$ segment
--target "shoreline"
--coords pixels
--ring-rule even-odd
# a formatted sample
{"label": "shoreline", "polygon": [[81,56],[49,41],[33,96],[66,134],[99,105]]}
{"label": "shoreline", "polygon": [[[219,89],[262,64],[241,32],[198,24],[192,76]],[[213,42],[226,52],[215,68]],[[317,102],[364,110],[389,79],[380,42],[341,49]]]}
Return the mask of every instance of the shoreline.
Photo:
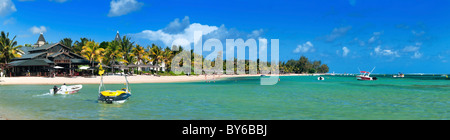
{"label": "shoreline", "polygon": [[[71,78],[65,77],[48,78],[44,77],[22,77],[2,78],[0,84],[1,85],[61,85],[65,83],[69,85],[80,84],[99,84],[101,80],[101,76],[97,76],[92,78],[78,77]],[[192,82],[205,81],[205,77],[203,75],[199,76],[161,76],[159,77],[155,76],[151,76],[140,75],[136,76],[128,76],[127,78],[130,84],[153,83],[167,83],[188,82]],[[124,76],[103,76],[103,84],[122,84],[126,82]],[[229,75],[213,76],[209,75],[206,80],[219,80],[223,78],[235,77],[252,76],[258,76],[256,75]]]}
{"label": "shoreline", "polygon": [[[71,78],[65,77],[48,78],[46,77],[19,77],[5,78],[1,78],[0,85],[61,85],[65,83],[69,85],[84,84],[99,84],[101,80],[101,76],[97,76],[92,78],[78,77]],[[130,84],[155,83],[168,83],[191,82],[195,82],[221,80],[224,78],[242,77],[261,76],[260,74],[253,75],[247,74],[245,75],[208,75],[206,81],[204,75],[188,76],[159,76],[161,77],[153,76],[142,75],[132,76],[128,76],[127,78]],[[104,84],[122,84],[126,82],[124,76],[104,76],[103,79]],[[288,74],[286,75],[278,75],[280,76],[314,76],[309,74]],[[319,75],[314,75],[315,76]]]}

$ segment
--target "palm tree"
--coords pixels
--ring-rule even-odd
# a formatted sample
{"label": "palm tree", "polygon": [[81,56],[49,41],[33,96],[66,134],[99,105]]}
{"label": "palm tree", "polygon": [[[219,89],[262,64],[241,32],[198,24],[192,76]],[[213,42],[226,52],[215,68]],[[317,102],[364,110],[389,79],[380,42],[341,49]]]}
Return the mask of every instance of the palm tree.
{"label": "palm tree", "polygon": [[85,44],[89,41],[91,41],[91,39],[84,38],[80,38],[80,41],[76,41],[73,46],[72,49],[72,51],[76,54],[81,55],[82,47],[86,45]]}
{"label": "palm tree", "polygon": [[144,63],[148,61],[149,61],[148,53],[145,50],[143,46],[137,45],[135,45],[137,46],[133,48],[131,52],[131,56],[135,57],[137,61],[136,62],[136,63],[138,66],[141,62]]}
{"label": "palm tree", "polygon": [[[132,49],[131,54],[130,56],[135,57],[136,61],[136,65],[140,65],[142,63],[146,64],[145,63],[150,60],[150,59],[147,52],[145,51],[144,47],[140,46],[141,45],[137,45]],[[139,72],[139,69],[138,70]]]}
{"label": "palm tree", "polygon": [[124,53],[124,59],[127,61],[125,62],[128,66],[128,64],[132,63],[133,59],[133,57],[131,57],[131,52],[133,48],[134,44],[134,42],[131,42],[131,38],[127,38],[127,36],[124,36],[120,44],[121,44],[121,48],[123,53]]}
{"label": "palm tree", "polygon": [[165,64],[167,69],[170,70],[171,68],[171,64],[172,60],[175,55],[173,51],[168,47],[166,47],[162,53],[163,57],[162,56],[163,61]]}
{"label": "palm tree", "polygon": [[163,52],[161,48],[154,44],[153,43],[151,48],[148,47],[149,51],[149,55],[153,60],[153,64],[157,64],[162,62],[163,58]]}
{"label": "palm tree", "polygon": [[97,61],[101,63],[101,61],[103,58],[104,53],[105,49],[99,47],[99,43],[97,43],[93,41],[89,41],[82,47],[81,56],[82,56],[89,60],[92,65],[93,68],[94,66],[94,62]]}
{"label": "palm tree", "polygon": [[113,69],[112,70],[114,74],[114,67],[112,65],[116,64],[116,62],[123,62],[123,52],[121,50],[120,42],[116,41],[111,41],[113,42],[108,42],[107,48],[106,48],[105,52],[104,61],[111,66],[112,66]]}
{"label": "palm tree", "polygon": [[9,38],[9,33],[4,34],[6,33],[3,31],[1,32],[0,41],[0,60],[3,60],[0,62],[4,62],[5,66],[9,63],[7,62],[11,62],[12,59],[16,58],[21,57],[22,54],[24,54],[23,50],[18,49],[22,47],[21,45],[17,46],[17,41],[15,41],[16,36],[12,37],[14,38],[12,39]]}
{"label": "palm tree", "polygon": [[67,47],[71,48],[72,50],[73,48],[73,43],[72,39],[68,38],[65,38],[61,40],[60,43]]}

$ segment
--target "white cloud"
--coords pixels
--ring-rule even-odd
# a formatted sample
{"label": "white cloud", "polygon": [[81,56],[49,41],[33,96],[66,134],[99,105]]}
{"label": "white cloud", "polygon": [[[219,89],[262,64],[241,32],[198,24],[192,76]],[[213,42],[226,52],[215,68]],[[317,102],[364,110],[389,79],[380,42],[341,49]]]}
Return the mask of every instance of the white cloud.
{"label": "white cloud", "polygon": [[168,26],[166,28],[162,29],[163,32],[171,34],[175,34],[180,33],[184,31],[184,29],[188,28],[190,24],[190,21],[188,16],[185,16],[183,20],[180,22],[181,21],[177,18],[172,22],[170,22]]}
{"label": "white cloud", "polygon": [[331,34],[326,36],[326,41],[331,42],[332,42],[338,38],[346,35],[349,30],[353,28],[350,26],[346,26],[348,27],[342,27],[333,29],[332,33]]}
{"label": "white cloud", "polygon": [[423,54],[417,51],[416,51],[413,56],[410,57],[413,59],[418,59],[422,57],[423,55]]}
{"label": "white cloud", "polygon": [[135,0],[113,0],[110,2],[110,6],[111,8],[108,15],[109,17],[113,17],[125,15],[132,12],[139,10],[144,4]]}
{"label": "white cloud", "polygon": [[0,0],[0,16],[3,17],[8,15],[12,13],[17,11],[17,10],[14,4],[11,0]]}
{"label": "white cloud", "polygon": [[[400,54],[399,56],[398,51],[395,51],[387,49],[381,49],[381,46],[377,46],[374,50],[375,54],[378,55],[387,56],[391,56],[400,57]],[[372,55],[374,54],[372,53],[371,53]]]}
{"label": "white cloud", "polygon": [[[66,2],[69,0],[48,0],[48,1],[62,3]],[[21,2],[35,1],[36,0],[17,0]]]}
{"label": "white cloud", "polygon": [[13,24],[17,21],[16,20],[15,18],[8,18],[10,19],[6,19],[3,23],[3,25]]}
{"label": "white cloud", "polygon": [[403,50],[403,52],[415,52],[419,50],[420,48],[421,47],[413,46],[406,46]]}
{"label": "white cloud", "polygon": [[383,32],[384,31],[380,32],[374,32],[372,37],[368,40],[368,44],[371,44],[378,40],[379,40],[380,37]]}
{"label": "white cloud", "polygon": [[[157,30],[145,30],[139,33],[131,34],[131,36],[148,40],[153,41],[161,41],[164,45],[168,46],[172,45],[172,42],[177,39],[184,39],[188,40],[188,43],[193,43],[197,41],[196,39],[194,42],[194,32],[198,31],[202,31],[203,41],[205,41],[208,39],[213,38],[221,40],[233,38],[238,39],[236,38],[250,37],[261,38],[256,35],[255,31],[259,32],[263,30],[256,30],[249,34],[247,33],[240,32],[234,29],[228,29],[222,24],[220,27],[208,25],[204,25],[199,23],[194,23],[190,24],[189,17],[186,16],[183,20],[176,19],[168,24],[165,28]],[[179,44],[182,45],[189,45],[187,44]]]}
{"label": "white cloud", "polygon": [[34,34],[44,33],[47,32],[47,28],[44,26],[36,27],[38,26],[34,26],[30,28],[30,31]]}
{"label": "white cloud", "polygon": [[264,32],[263,29],[261,29],[257,30],[251,31],[253,32],[246,37],[250,38],[256,38],[260,37],[263,33]]}
{"label": "white cloud", "polygon": [[164,31],[164,29],[159,30],[155,31],[149,30],[145,30],[140,33],[135,34],[136,36],[140,38],[144,38],[153,41],[162,41],[165,45],[170,46],[174,40],[179,39],[185,39],[189,41],[189,43],[193,43],[194,41],[194,32],[198,31],[202,31],[202,35],[206,35],[210,33],[219,29],[219,28],[215,26],[203,25],[198,23],[195,23],[191,24],[181,32],[174,34],[168,33]]}
{"label": "white cloud", "polygon": [[52,1],[60,3],[63,3],[67,1],[68,0],[50,0],[48,1]]}
{"label": "white cloud", "polygon": [[419,37],[419,36],[423,36],[425,33],[425,31],[421,31],[419,32],[414,30],[410,31],[412,32],[412,34]]}
{"label": "white cloud", "polygon": [[342,54],[345,58],[347,56],[350,51],[347,47],[343,47],[342,50],[343,50],[343,54]]}
{"label": "white cloud", "polygon": [[297,48],[292,52],[297,53],[302,53],[313,52],[315,51],[314,46],[310,41],[308,41],[302,45],[298,45]]}

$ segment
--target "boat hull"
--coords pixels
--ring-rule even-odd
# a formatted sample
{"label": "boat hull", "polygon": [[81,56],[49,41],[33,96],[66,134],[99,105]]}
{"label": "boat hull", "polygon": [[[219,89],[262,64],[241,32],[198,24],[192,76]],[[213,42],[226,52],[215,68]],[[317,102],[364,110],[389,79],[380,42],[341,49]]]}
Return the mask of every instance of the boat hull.
{"label": "boat hull", "polygon": [[[57,94],[58,95],[65,95],[78,93],[82,88],[84,86],[80,85],[76,85],[72,86],[67,86],[67,91],[60,91],[62,90],[57,91],[56,95]],[[51,91],[48,93],[52,94],[56,94],[54,92],[54,90],[52,89],[48,90]]]}
{"label": "boat hull", "polygon": [[360,76],[359,76],[355,77],[358,79],[356,80],[365,81],[373,81],[378,79],[375,77]]}
{"label": "boat hull", "polygon": [[105,96],[101,94],[99,94],[98,100],[100,103],[113,104],[119,104],[124,103],[128,100],[131,95],[130,93],[125,93],[121,94],[117,96]]}

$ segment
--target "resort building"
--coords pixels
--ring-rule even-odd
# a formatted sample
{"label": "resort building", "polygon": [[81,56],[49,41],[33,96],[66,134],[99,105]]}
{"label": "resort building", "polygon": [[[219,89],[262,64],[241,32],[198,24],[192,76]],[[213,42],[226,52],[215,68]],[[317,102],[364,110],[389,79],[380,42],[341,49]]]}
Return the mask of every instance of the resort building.
{"label": "resort building", "polygon": [[36,43],[31,47],[36,47],[34,48],[42,46],[46,44],[47,44],[43,35],[43,33],[41,33],[38,39],[37,43]]}
{"label": "resort building", "polygon": [[36,44],[33,45],[33,48],[29,48],[22,57],[13,59],[11,63],[7,64],[10,68],[12,73],[11,76],[47,76],[49,77],[54,75],[57,76],[76,76],[80,74],[75,72],[79,65],[89,65],[90,63],[88,60],[72,52],[70,48],[60,43],[47,44],[43,35],[44,34],[40,34],[39,38]]}

